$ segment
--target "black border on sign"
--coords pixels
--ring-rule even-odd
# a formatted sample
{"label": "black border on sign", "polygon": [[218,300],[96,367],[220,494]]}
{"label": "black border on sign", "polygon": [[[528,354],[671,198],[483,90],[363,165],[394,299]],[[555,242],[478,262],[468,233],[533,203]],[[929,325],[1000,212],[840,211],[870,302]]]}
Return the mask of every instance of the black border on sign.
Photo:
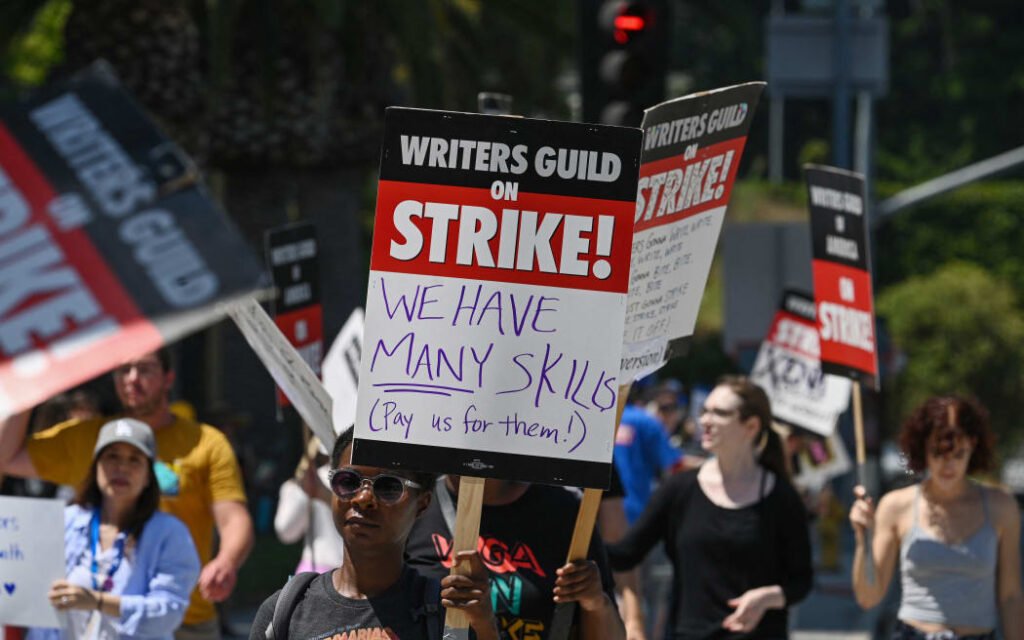
{"label": "black border on sign", "polygon": [[823,373],[851,378],[854,382],[858,382],[863,386],[868,387],[874,390],[878,390],[876,377],[859,369],[830,362],[822,361],[821,363]]}
{"label": "black border on sign", "polygon": [[517,481],[536,483],[600,489],[609,489],[612,464],[516,454],[500,453],[363,439],[355,438],[353,444],[352,461],[359,465],[362,457],[378,461],[384,459],[389,461],[388,468],[431,472],[500,479],[515,477]]}

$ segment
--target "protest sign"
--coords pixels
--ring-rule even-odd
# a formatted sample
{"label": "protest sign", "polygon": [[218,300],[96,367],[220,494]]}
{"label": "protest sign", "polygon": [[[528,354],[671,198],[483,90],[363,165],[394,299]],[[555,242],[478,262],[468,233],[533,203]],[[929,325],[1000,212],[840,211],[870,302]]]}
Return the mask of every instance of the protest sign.
{"label": "protest sign", "polygon": [[255,299],[249,299],[231,306],[229,312],[236,325],[279,387],[287,396],[298,413],[328,451],[334,446],[335,434],[331,419],[331,399],[316,375]]}
{"label": "protest sign", "polygon": [[656,371],[674,356],[680,355],[693,331],[723,221],[750,126],[765,82],[754,82],[695,94],[660,104],[647,110],[643,119],[644,144],[635,211],[635,223],[626,322],[624,331],[620,383],[625,384]]}
{"label": "protest sign", "polygon": [[793,483],[799,488],[814,491],[820,491],[829,480],[847,473],[853,468],[844,444],[838,434],[834,432],[830,436],[823,438],[808,437],[804,439],[796,455]]}
{"label": "protest sign", "polygon": [[[318,265],[318,248],[314,226],[309,223],[295,223],[269,230],[265,233],[266,256],[276,293],[272,303],[274,322],[315,374],[320,375],[323,351],[322,307],[320,297]],[[289,406],[288,398],[279,387],[277,393],[278,407]]]}
{"label": "protest sign", "polygon": [[324,385],[333,402],[332,414],[335,431],[338,433],[354,424],[359,380],[359,370],[362,353],[364,322],[363,310],[356,307],[338,334],[324,359],[322,367]]}
{"label": "protest sign", "polygon": [[771,402],[773,418],[827,437],[834,432],[836,420],[848,407],[850,395],[850,382],[846,378],[824,374],[821,368],[818,331],[815,322],[813,298],[794,291],[786,291],[783,295],[780,308],[773,321],[767,337],[762,343],[749,378],[765,390]]}
{"label": "protest sign", "polygon": [[635,129],[469,114],[390,108],[386,115],[352,460],[362,464],[591,487],[607,486],[612,455],[618,372],[641,134]]}
{"label": "protest sign", "polygon": [[[812,248],[812,269],[814,284],[816,319],[819,333],[822,367],[824,372],[851,378],[854,382],[852,388],[856,457],[859,485],[867,486],[866,452],[861,392],[862,384],[878,389],[878,368],[868,236],[869,229],[863,175],[831,167],[806,165],[804,169],[807,181],[811,222]],[[867,531],[868,583],[874,583],[873,562],[870,557],[872,531]]]}
{"label": "protest sign", "polygon": [[867,231],[868,227],[863,176],[836,168],[810,165],[804,167],[808,188],[811,223],[813,260],[812,264],[817,322],[820,338],[822,367],[825,372],[848,377],[877,389],[878,369],[874,324],[873,299]]}
{"label": "protest sign", "polygon": [[112,368],[117,364],[175,340],[223,317],[215,303],[253,294],[261,285],[263,274],[256,259],[231,224],[207,197],[187,156],[155,127],[102,66],[96,66],[67,82],[41,91],[27,102],[0,105],[0,413],[15,413]]}
{"label": "protest sign", "polygon": [[65,577],[64,542],[64,506],[63,501],[0,496],[0,624],[54,628],[62,626],[57,612],[50,604],[47,595],[53,582]]}

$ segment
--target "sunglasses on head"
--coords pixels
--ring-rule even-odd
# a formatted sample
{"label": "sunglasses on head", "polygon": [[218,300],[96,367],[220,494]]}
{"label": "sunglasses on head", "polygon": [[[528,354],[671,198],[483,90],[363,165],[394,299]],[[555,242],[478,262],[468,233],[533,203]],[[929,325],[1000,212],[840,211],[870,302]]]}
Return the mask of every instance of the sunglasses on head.
{"label": "sunglasses on head", "polygon": [[329,484],[334,494],[343,499],[349,499],[356,495],[365,484],[369,484],[376,499],[381,503],[392,504],[401,500],[405,493],[407,487],[418,490],[424,488],[420,484],[414,481],[394,475],[385,473],[371,477],[367,477],[351,469],[332,469],[328,475]]}

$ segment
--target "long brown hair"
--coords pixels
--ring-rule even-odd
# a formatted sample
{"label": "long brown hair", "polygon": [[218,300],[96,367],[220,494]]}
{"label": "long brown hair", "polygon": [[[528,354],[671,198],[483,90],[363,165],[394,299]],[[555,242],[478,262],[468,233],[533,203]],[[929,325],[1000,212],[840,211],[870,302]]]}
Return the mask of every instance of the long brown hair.
{"label": "long brown hair", "polygon": [[[148,466],[148,481],[147,485],[137,499],[123,526],[124,531],[138,541],[145,525],[158,509],[161,495],[158,481],[155,474],[153,462],[151,459]],[[104,449],[95,454],[86,478],[80,486],[74,498],[71,503],[86,509],[101,508],[103,497],[97,481],[97,471],[98,461]]]}
{"label": "long brown hair", "polygon": [[728,388],[740,399],[739,414],[742,421],[755,416],[759,421],[758,443],[764,442],[757,459],[759,464],[779,477],[788,479],[789,475],[783,446],[780,436],[771,428],[772,416],[770,401],[764,390],[745,376],[729,375],[719,379],[717,384]]}

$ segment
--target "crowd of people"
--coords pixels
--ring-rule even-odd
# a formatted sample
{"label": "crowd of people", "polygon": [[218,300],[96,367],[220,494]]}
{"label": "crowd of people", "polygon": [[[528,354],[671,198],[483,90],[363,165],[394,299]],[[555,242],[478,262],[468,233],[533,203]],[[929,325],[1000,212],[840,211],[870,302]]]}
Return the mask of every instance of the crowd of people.
{"label": "crowd of people", "polygon": [[[303,542],[303,554],[292,578],[258,608],[249,638],[441,639],[446,611],[461,611],[475,639],[544,640],[567,607],[573,638],[648,640],[695,638],[788,638],[790,610],[813,589],[812,548],[805,500],[792,481],[789,453],[774,424],[767,393],[745,377],[723,377],[691,412],[679,384],[671,381],[631,393],[615,440],[613,488],[602,503],[598,530],[583,561],[566,562],[582,494],[571,488],[487,479],[476,551],[454,551],[460,477],[352,465],[352,429],[343,431],[329,453],[312,440],[294,476],[281,487],[274,527],[283,542]],[[62,396],[34,412],[7,417],[0,426],[0,469],[5,475],[53,482],[48,494],[69,496],[65,514],[65,576],[53,583],[47,596],[64,621],[62,629],[29,628],[28,638],[166,638],[210,640],[221,637],[215,605],[231,594],[255,538],[237,460],[228,441],[218,429],[171,412],[170,394],[176,375],[166,348],[118,366],[112,376],[121,411],[102,417],[94,400]],[[923,640],[953,640],[1024,639],[1024,596],[1021,589],[1020,516],[1014,497],[995,486],[971,479],[994,466],[993,440],[985,409],[969,398],[940,397],[927,400],[902,426],[900,445],[919,483],[887,493],[876,503],[858,486],[848,516],[856,542],[851,581],[858,605],[878,606],[898,566],[902,593],[895,638]],[[657,590],[651,569],[659,556],[672,571],[666,589]]]}

